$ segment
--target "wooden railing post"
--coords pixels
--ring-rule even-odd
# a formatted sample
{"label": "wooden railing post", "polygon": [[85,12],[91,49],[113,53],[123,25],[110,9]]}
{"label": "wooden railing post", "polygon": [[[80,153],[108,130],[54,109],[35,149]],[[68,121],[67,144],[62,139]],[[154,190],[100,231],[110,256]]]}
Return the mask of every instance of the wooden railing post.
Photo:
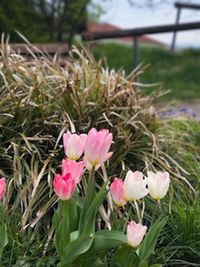
{"label": "wooden railing post", "polygon": [[133,67],[136,68],[138,66],[139,62],[139,52],[138,37],[136,36],[134,37],[133,38],[133,53],[134,51],[133,56],[133,64],[134,62]]}
{"label": "wooden railing post", "polygon": [[[175,49],[175,44],[177,35],[177,31],[175,30],[173,33],[172,42],[171,47],[171,51],[174,51]],[[180,20],[181,11],[181,7],[178,7],[177,9],[177,13],[176,20],[175,24],[178,25]]]}

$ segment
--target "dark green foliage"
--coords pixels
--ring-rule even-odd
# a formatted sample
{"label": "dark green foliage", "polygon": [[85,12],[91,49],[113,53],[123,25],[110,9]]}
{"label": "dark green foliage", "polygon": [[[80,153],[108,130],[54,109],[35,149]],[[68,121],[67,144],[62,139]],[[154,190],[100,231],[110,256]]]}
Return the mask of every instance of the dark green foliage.
{"label": "dark green foliage", "polygon": [[84,30],[87,18],[87,11],[86,7],[90,0],[81,0],[83,1],[75,0],[13,0],[2,0],[0,3],[0,33],[4,32],[10,34],[11,42],[18,42],[23,41],[16,32],[16,30],[26,37],[30,42],[35,42],[66,41],[71,44],[74,34],[79,33]]}
{"label": "dark green foliage", "polygon": [[0,3],[0,33],[4,32],[5,33],[9,33],[11,37],[11,41],[20,41],[19,35],[15,32],[16,30],[20,32],[24,35],[31,41],[37,40],[38,42],[45,41],[46,37],[48,41],[48,37],[46,32],[48,28],[44,25],[44,20],[36,10],[34,6],[32,1],[28,0],[14,0],[16,1],[8,0],[2,0]]}

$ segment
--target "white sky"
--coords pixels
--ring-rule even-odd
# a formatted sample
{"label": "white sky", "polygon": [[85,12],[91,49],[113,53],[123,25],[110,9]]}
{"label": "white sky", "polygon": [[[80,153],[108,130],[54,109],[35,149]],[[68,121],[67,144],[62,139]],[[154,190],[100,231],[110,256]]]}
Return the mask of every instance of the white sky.
{"label": "white sky", "polygon": [[[147,7],[145,4],[140,7],[137,5],[131,7],[127,0],[93,0],[93,2],[100,5],[106,12],[100,18],[100,22],[107,22],[122,28],[131,28],[147,26],[155,25],[159,25],[170,24],[175,22],[177,10],[173,5],[173,1],[169,1],[166,3],[158,5],[153,8]],[[195,30],[191,31],[179,32],[177,35],[177,41],[176,43],[177,47],[200,47],[200,30]],[[183,9],[181,12],[181,17],[180,22],[185,22],[200,21],[200,10],[195,10]],[[166,33],[164,34],[154,34],[150,36],[167,44],[171,44],[172,37],[172,33]],[[200,0],[196,0],[190,1],[186,0],[183,2],[189,2],[196,3],[200,4]],[[141,4],[145,2],[142,0],[135,0],[135,2]]]}

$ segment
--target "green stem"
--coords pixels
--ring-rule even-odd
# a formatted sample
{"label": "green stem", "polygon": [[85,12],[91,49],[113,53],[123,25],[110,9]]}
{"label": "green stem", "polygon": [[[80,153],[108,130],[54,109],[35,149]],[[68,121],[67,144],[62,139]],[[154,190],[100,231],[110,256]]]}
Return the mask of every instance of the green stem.
{"label": "green stem", "polygon": [[137,202],[135,199],[134,203],[136,210],[139,224],[140,222],[141,224],[141,219],[140,210]]}
{"label": "green stem", "polygon": [[[108,201],[107,216],[107,220],[110,221],[111,211],[112,213],[113,207],[113,203],[111,195],[109,189],[109,185],[107,185],[108,193],[107,197]],[[106,165],[102,164],[102,169],[104,182],[107,182],[108,180],[108,178],[105,166]]]}
{"label": "green stem", "polygon": [[143,221],[144,214],[145,208],[145,203],[143,199],[142,202],[142,206],[141,217],[141,221]]}
{"label": "green stem", "polygon": [[91,204],[93,199],[94,199],[95,193],[95,180],[94,178],[95,168],[93,167],[90,173],[88,180],[87,188],[85,194],[85,201],[82,209],[80,218],[79,223],[79,235],[80,235],[84,232],[85,228],[85,216],[87,211]]}
{"label": "green stem", "polygon": [[89,207],[94,197],[95,193],[95,182],[94,175],[95,171],[94,167],[93,167],[90,173],[88,181],[88,186],[86,192],[85,200],[86,208],[90,208]]}
{"label": "green stem", "polygon": [[157,200],[157,204],[160,211],[163,212],[160,200]]}
{"label": "green stem", "polygon": [[158,201],[160,200],[156,201],[156,206],[153,211],[151,222],[151,224],[153,224],[155,220],[155,216],[158,210],[158,209],[162,211],[161,204],[160,206],[160,201]]}

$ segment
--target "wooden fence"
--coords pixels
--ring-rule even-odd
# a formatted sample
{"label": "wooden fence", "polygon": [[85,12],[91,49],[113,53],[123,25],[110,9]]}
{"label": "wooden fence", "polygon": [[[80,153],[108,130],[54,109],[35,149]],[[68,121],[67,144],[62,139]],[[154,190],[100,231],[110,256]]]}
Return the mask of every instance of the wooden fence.
{"label": "wooden fence", "polygon": [[170,32],[184,31],[191,30],[200,29],[200,22],[196,21],[198,22],[187,23],[177,24],[161,25],[163,26],[157,25],[159,26],[144,27],[125,30],[120,30],[105,32],[99,32],[91,34],[86,33],[82,35],[82,39],[85,41],[92,41],[97,40],[108,39],[124,37],[132,36],[133,38],[134,52],[134,67],[138,67],[137,66],[139,62],[139,50],[138,37],[142,35],[149,34],[167,33]]}

